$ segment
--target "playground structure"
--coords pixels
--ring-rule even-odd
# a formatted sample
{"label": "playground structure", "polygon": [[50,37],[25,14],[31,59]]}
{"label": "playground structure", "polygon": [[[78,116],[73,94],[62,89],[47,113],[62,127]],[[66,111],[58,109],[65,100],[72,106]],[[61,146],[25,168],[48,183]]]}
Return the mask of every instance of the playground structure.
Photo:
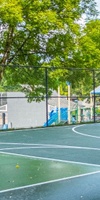
{"label": "playground structure", "polygon": [[90,101],[91,107],[91,119],[93,116],[93,109],[95,109],[95,117],[96,121],[100,121],[100,86],[97,87],[93,90],[90,92],[90,96],[91,102]]}
{"label": "playground structure", "polygon": [[[5,101],[5,98],[1,98],[2,101],[0,107],[0,127],[1,129],[14,128],[26,128],[44,126],[48,126],[67,123],[69,124],[85,122],[94,122],[94,107],[95,109],[95,121],[100,121],[100,86],[96,88],[95,89],[95,103],[94,100],[94,91],[90,91],[90,97],[83,99],[85,100],[80,101],[80,100],[76,98],[76,100],[71,97],[73,96],[62,96],[60,95],[60,91],[53,93],[53,94],[48,100],[47,102],[46,100],[39,102],[33,102],[29,103],[25,97],[25,94],[24,94],[20,92],[7,92],[7,98],[6,96],[7,101]],[[46,101],[48,104],[48,110],[46,106]],[[47,121],[47,117],[48,115],[48,119]]]}
{"label": "playground structure", "polygon": [[[68,123],[68,108],[62,108],[64,107],[60,108],[60,110],[57,108],[53,110],[49,113],[48,121],[45,124],[44,122],[44,127],[52,125],[63,124]],[[74,124],[75,123],[86,122],[91,121],[91,120],[90,116],[91,118],[90,108],[82,108],[78,106],[78,108],[71,110],[70,115],[70,123]]]}
{"label": "playground structure", "polygon": [[[61,123],[65,122],[63,123],[67,122],[68,118],[68,109],[66,108],[60,108],[60,109],[59,111],[57,107],[56,109],[52,110],[49,114],[49,119],[48,120],[44,125],[44,127],[48,125],[49,126],[55,124],[53,125]],[[60,122],[59,119],[59,114],[60,116]]]}
{"label": "playground structure", "polygon": [[96,90],[90,92],[90,97],[89,99],[87,98],[82,101],[76,100],[73,102],[70,97],[70,83],[68,86],[68,98],[64,98],[60,95],[60,91],[58,88],[58,99],[52,99],[50,103],[49,101],[49,108],[51,105],[52,109],[51,110],[49,109],[48,121],[45,124],[44,122],[44,127],[47,126],[67,123],[69,124],[85,122],[91,122],[93,121],[94,105],[94,91],[96,96],[97,95],[99,95],[95,97],[96,102],[95,103],[95,113],[96,121],[100,121],[100,86],[94,89]]}
{"label": "playground structure", "polygon": [[[70,114],[70,124],[85,122],[87,122],[92,121],[91,114],[91,109],[90,105],[87,107],[79,106],[77,102],[76,107],[77,108],[71,109]],[[63,124],[68,123],[68,107],[65,108],[61,107],[60,110],[57,108],[59,107],[55,108],[49,112],[48,120],[45,124],[44,122],[44,127],[52,125]],[[93,110],[92,108],[92,112],[93,114]]]}

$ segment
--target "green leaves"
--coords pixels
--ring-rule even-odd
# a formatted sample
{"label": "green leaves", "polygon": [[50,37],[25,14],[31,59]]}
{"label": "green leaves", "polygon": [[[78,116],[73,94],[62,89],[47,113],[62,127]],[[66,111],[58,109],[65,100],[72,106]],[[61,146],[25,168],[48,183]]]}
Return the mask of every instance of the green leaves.
{"label": "green leaves", "polygon": [[[18,84],[19,85],[24,85],[30,86],[23,89],[26,94],[30,96],[40,95],[42,97],[45,93],[45,82],[44,73],[41,68],[41,66],[46,66],[65,67],[64,75],[62,70],[58,71],[50,72],[49,77],[49,88],[50,94],[52,89],[56,89],[58,85],[56,79],[63,84],[67,79],[73,82],[73,79],[71,73],[67,73],[67,68],[83,67],[92,66],[96,65],[97,59],[97,55],[99,55],[99,45],[95,44],[95,42],[97,43],[99,37],[97,33],[93,32],[93,27],[92,29],[92,33],[90,33],[91,27],[95,25],[87,24],[87,28],[84,29],[84,32],[81,32],[80,26],[78,22],[82,15],[82,14],[87,13],[88,16],[95,16],[96,12],[95,8],[95,4],[93,0],[33,0],[0,0],[0,26],[1,30],[0,35],[0,64],[9,66],[9,64],[13,66],[17,65],[28,66],[33,66],[38,67],[38,72],[29,68],[12,68],[5,67],[3,74],[6,80],[6,84],[13,86]],[[75,79],[75,84],[77,85],[77,79]],[[81,75],[80,73],[79,79],[80,80]]]}
{"label": "green leaves", "polygon": [[98,20],[93,20],[88,23],[87,24],[84,30],[83,29],[83,33],[79,40],[79,50],[81,54],[80,57],[82,57],[83,62],[84,66],[88,66],[88,68],[97,68],[99,67],[100,59],[100,44],[99,46],[100,40],[100,31],[99,33],[100,27],[100,21]]}
{"label": "green leaves", "polygon": [[22,8],[20,0],[0,0],[0,17],[3,23],[7,23],[13,26],[22,21]]}

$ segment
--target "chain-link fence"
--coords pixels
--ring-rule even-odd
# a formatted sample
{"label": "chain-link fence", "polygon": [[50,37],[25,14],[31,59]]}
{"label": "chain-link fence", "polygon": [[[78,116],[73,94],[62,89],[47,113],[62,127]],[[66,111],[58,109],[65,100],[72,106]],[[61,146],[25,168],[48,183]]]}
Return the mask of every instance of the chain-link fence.
{"label": "chain-link fence", "polygon": [[24,128],[41,127],[39,126],[45,127],[54,125],[71,124],[95,122],[100,122],[100,88],[99,83],[100,71],[98,70],[91,69],[65,68],[49,67],[15,66],[6,66],[3,70],[3,76],[1,81],[0,104],[0,125],[1,129],[12,128]]}

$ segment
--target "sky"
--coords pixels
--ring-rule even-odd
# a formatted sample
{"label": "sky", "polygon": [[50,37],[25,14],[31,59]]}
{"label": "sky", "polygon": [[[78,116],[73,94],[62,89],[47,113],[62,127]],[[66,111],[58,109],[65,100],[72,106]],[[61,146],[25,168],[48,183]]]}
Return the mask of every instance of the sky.
{"label": "sky", "polygon": [[95,0],[97,4],[97,8],[100,12],[100,0]]}
{"label": "sky", "polygon": [[[100,13],[100,0],[95,0],[95,1],[97,4],[97,9]],[[81,19],[80,21],[79,19],[79,22],[82,26],[85,22],[84,21],[85,16],[84,18],[84,14],[82,18]],[[98,15],[100,16],[100,14]],[[100,17],[99,17],[99,18],[100,18]]]}

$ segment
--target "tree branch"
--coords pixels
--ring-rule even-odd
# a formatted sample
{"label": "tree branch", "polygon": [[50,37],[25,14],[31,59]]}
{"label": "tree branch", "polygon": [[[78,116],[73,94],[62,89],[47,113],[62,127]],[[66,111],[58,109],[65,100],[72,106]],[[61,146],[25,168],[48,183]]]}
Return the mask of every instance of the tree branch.
{"label": "tree branch", "polygon": [[6,40],[4,51],[3,57],[0,63],[3,65],[7,64],[7,62],[9,58],[11,48],[13,39],[14,27],[9,26]]}

